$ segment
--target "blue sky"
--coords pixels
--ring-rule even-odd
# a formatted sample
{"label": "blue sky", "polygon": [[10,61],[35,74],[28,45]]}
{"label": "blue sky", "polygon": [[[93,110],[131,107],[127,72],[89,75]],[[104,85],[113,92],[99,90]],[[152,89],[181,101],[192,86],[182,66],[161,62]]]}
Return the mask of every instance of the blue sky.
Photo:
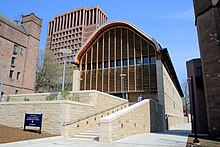
{"label": "blue sky", "polygon": [[145,32],[160,42],[164,48],[168,48],[173,64],[180,82],[180,83],[187,78],[186,69],[186,61],[194,58],[199,57],[199,50],[195,22],[193,6],[193,0],[125,0],[1,0],[0,13],[1,13],[12,19],[19,18],[19,15],[24,14],[28,14],[33,12],[39,17],[43,19],[43,23],[40,46],[41,50],[45,48],[47,25],[49,20],[53,19],[55,15],[78,8],[83,6],[87,7],[91,7],[97,5],[101,7],[105,12],[108,16],[108,21],[117,20],[126,20],[131,22]]}

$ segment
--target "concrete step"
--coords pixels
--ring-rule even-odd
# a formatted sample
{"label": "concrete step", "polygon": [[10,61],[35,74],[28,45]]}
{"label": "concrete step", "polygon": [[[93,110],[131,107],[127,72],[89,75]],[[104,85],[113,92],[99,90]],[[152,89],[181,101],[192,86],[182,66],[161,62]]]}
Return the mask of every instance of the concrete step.
{"label": "concrete step", "polygon": [[95,140],[98,140],[99,133],[99,129],[100,128],[96,127],[94,128],[80,132],[79,134],[73,136],[72,138],[79,139]]}
{"label": "concrete step", "polygon": [[82,132],[77,135],[85,135],[98,136],[98,133],[90,132]]}
{"label": "concrete step", "polygon": [[100,130],[87,130],[85,131],[82,132],[94,133],[97,133],[98,135],[99,131]]}
{"label": "concrete step", "polygon": [[79,135],[74,135],[73,138],[77,138],[86,139],[91,139],[92,140],[98,137],[99,136],[89,135],[85,135],[77,134]]}

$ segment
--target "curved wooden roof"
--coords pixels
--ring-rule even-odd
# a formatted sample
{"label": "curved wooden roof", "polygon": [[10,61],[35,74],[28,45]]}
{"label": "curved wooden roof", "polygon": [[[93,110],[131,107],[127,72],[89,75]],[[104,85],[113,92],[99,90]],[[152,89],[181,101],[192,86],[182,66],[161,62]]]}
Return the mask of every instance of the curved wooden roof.
{"label": "curved wooden roof", "polygon": [[161,48],[159,43],[153,38],[135,26],[129,22],[125,21],[114,21],[107,23],[103,25],[98,29],[94,32],[93,33],[87,40],[81,48],[77,55],[76,53],[75,61],[74,59],[75,64],[79,64],[79,62],[82,57],[98,37],[107,30],[112,28],[115,27],[121,26],[129,28],[140,34],[142,36],[148,40],[154,45],[157,50],[160,50]]}

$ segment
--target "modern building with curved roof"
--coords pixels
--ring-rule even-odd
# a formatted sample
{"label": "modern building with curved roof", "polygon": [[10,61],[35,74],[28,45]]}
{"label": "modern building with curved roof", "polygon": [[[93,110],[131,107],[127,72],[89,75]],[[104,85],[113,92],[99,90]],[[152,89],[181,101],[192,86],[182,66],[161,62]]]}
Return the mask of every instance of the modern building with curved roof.
{"label": "modern building with curved roof", "polygon": [[[183,118],[182,100],[183,94],[170,57],[167,49],[162,47],[159,42],[132,24],[126,21],[112,21],[101,26],[91,35],[83,45],[77,54],[74,62],[78,67],[78,73],[80,84],[80,90],[96,90],[118,96],[127,99],[131,102],[137,102],[138,98],[140,95],[145,99],[152,99],[157,101],[164,106],[166,117],[168,120],[170,119],[177,124],[178,121]],[[77,89],[75,83],[72,89]],[[76,80],[76,76],[72,78]]]}
{"label": "modern building with curved roof", "polygon": [[122,96],[124,92],[127,98],[131,101],[136,101],[138,95],[142,95],[142,97],[147,98],[151,98],[158,99],[157,65],[157,61],[161,61],[168,73],[173,84],[173,88],[175,88],[179,96],[183,96],[177,77],[170,58],[167,49],[162,49],[161,45],[153,38],[132,24],[126,21],[113,21],[103,25],[92,34],[81,48],[79,53],[76,55],[75,62],[79,67],[81,74],[81,79],[80,90],[96,90],[109,93],[115,95]]}

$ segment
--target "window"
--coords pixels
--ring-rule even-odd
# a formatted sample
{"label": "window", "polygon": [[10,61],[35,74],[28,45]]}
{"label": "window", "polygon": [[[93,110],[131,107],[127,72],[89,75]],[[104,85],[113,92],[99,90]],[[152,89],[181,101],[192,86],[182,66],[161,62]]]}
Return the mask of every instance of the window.
{"label": "window", "polygon": [[102,62],[98,62],[98,69],[102,69]]}
{"label": "window", "polygon": [[152,64],[156,64],[156,56],[151,56],[150,59],[150,63]]}
{"label": "window", "polygon": [[136,59],[136,64],[139,65],[141,64],[141,59],[142,58],[138,57]]}
{"label": "window", "polygon": [[114,67],[114,60],[111,60],[110,63],[110,67]]}
{"label": "window", "polygon": [[11,70],[10,69],[9,78],[11,78],[12,80],[13,76],[13,72],[15,71]]}
{"label": "window", "polygon": [[120,59],[117,59],[116,62],[116,66],[119,67],[121,66],[121,62]]}
{"label": "window", "polygon": [[15,63],[15,57],[12,57],[11,61],[11,65],[14,65]]}
{"label": "window", "polygon": [[85,70],[85,64],[82,64],[82,70]]}
{"label": "window", "polygon": [[15,94],[18,94],[18,90],[15,90]]}
{"label": "window", "polygon": [[18,72],[17,73],[16,79],[19,80],[20,78],[20,74],[22,73]]}
{"label": "window", "polygon": [[123,66],[127,66],[128,65],[127,60],[128,59],[122,59],[122,64]]}
{"label": "window", "polygon": [[13,50],[13,54],[17,55],[15,54],[17,54],[17,50],[18,46],[16,45],[15,44]]}
{"label": "window", "polygon": [[104,61],[104,68],[108,68],[108,61]]}
{"label": "window", "polygon": [[130,58],[129,63],[129,65],[134,65],[134,59],[132,58]]}
{"label": "window", "polygon": [[91,63],[88,63],[87,66],[87,70],[91,70]]}
{"label": "window", "polygon": [[23,55],[24,49],[22,48],[20,48],[20,55],[24,56]]}
{"label": "window", "polygon": [[144,64],[148,64],[148,57],[143,57],[143,60]]}
{"label": "window", "polygon": [[93,63],[92,64],[92,69],[96,69],[96,62],[95,62]]}

